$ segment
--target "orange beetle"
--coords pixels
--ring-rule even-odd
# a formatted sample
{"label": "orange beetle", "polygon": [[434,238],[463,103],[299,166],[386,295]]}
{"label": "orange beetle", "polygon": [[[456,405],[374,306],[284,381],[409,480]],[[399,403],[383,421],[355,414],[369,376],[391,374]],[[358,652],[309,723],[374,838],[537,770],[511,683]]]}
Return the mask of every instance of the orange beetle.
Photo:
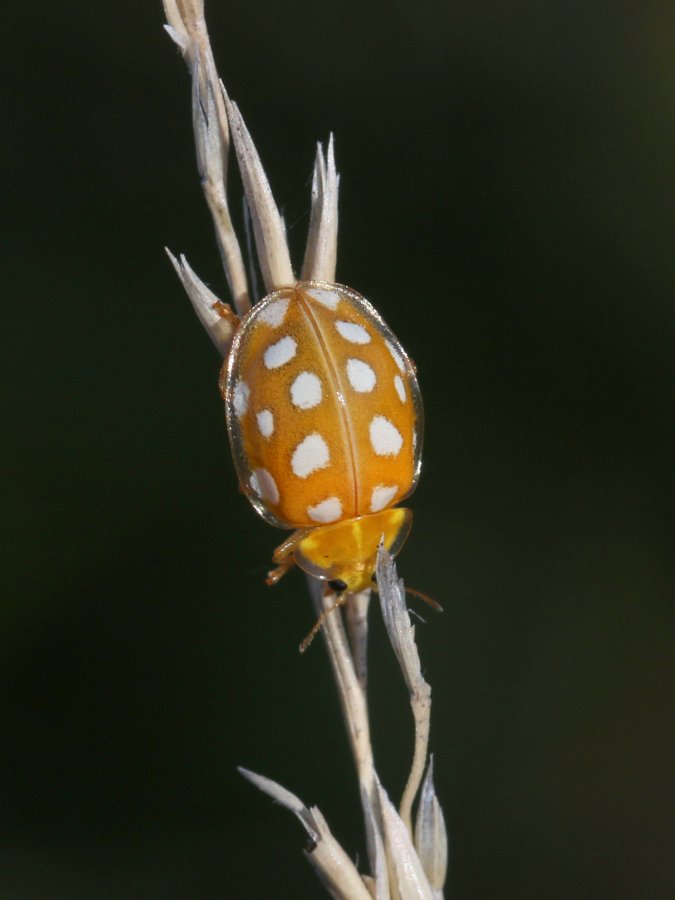
{"label": "orange beetle", "polygon": [[267,583],[274,583],[295,563],[339,592],[355,592],[371,586],[380,538],[391,555],[396,555],[411,529],[412,511],[393,506],[413,491],[420,473],[423,418],[422,402],[414,367],[395,336],[369,302],[348,287],[319,281],[305,281],[269,294],[249,311],[239,324],[221,373],[220,388],[225,401],[229,436],[240,486],[260,516],[277,527],[297,529],[274,553],[275,568],[269,574]]}

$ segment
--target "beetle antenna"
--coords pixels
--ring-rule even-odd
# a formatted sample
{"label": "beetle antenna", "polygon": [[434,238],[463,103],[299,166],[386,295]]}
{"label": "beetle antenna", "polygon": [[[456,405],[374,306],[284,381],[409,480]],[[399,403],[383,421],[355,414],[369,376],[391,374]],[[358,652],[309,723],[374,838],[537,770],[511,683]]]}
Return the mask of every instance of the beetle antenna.
{"label": "beetle antenna", "polygon": [[304,653],[322,627],[329,615],[346,603],[348,595],[346,591],[338,594],[335,603],[321,614],[309,632],[300,644],[299,649],[300,653]]}
{"label": "beetle antenna", "polygon": [[405,589],[408,594],[415,596],[421,599],[430,606],[437,612],[443,612],[444,610],[442,606],[435,600],[424,593],[412,588],[406,587]]}
{"label": "beetle antenna", "polygon": [[[440,603],[439,603],[425,593],[406,586],[405,591],[406,593],[421,599],[430,606],[437,612],[444,612],[444,610]],[[379,593],[379,589],[376,576],[374,573],[371,580],[372,582],[372,589]]]}

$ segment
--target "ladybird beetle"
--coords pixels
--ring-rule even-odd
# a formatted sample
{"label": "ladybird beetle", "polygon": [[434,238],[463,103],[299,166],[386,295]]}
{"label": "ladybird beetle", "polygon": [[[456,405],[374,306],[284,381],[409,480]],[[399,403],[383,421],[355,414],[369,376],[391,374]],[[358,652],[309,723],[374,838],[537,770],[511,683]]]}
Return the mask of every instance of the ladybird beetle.
{"label": "ladybird beetle", "polygon": [[371,588],[380,539],[390,554],[396,555],[411,529],[412,511],[394,506],[414,490],[420,473],[423,418],[422,402],[414,367],[396,337],[369,302],[346,286],[318,281],[302,281],[291,287],[276,290],[257,303],[240,322],[221,373],[220,388],[225,402],[229,437],[240,486],[257,512],[273,526],[296,530],[273,554],[277,567],[269,573],[268,583],[275,583],[294,563],[341,594]]}

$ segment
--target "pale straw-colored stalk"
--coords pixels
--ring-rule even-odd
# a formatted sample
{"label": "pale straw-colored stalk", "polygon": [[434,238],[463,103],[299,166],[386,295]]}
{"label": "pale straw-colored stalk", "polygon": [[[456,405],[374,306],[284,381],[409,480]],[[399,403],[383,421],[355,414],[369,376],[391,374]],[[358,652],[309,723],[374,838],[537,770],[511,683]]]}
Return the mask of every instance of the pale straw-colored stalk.
{"label": "pale straw-colored stalk", "polygon": [[[403,585],[388,554],[380,549],[377,567],[379,594],[386,629],[409,692],[414,724],[414,750],[411,771],[397,811],[380,782],[374,765],[367,701],[368,673],[367,663],[369,591],[349,596],[343,608],[327,616],[322,632],[332,667],[358,777],[367,841],[369,874],[361,874],[332,835],[322,814],[270,779],[241,769],[241,774],[300,819],[312,843],[306,854],[331,896],[348,900],[404,900],[441,898],[447,862],[447,841],[443,815],[433,787],[433,768],[428,756],[431,691],[423,677]],[[216,71],[201,0],[164,0],[167,31],[182,53],[192,76],[192,109],[198,171],[215,227],[221,256],[237,316],[242,316],[259,297],[251,297],[240,247],[229,212],[226,181],[229,144],[233,144],[249,210],[258,261],[267,292],[295,283],[285,229],[258,154],[236,104],[230,101]],[[326,151],[318,144],[313,174],[309,233],[301,278],[334,282],[336,266],[339,182],[331,137]],[[237,322],[235,312],[219,300],[192,270],[184,256],[169,256],[199,318],[222,355],[226,356]],[[321,581],[307,579],[317,617],[335,604],[335,597]],[[412,810],[424,776],[414,828]]]}

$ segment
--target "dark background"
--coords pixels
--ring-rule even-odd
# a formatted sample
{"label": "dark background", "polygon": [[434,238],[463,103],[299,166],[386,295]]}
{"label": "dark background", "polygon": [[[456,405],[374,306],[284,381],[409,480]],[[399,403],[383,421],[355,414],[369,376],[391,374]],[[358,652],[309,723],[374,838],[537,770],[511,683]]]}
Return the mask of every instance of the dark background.
{"label": "dark background", "polygon": [[[673,170],[675,107],[675,14],[671,3],[310,2],[211,3],[206,4],[219,70],[247,120],[285,215],[297,261],[305,238],[314,142],[334,131],[342,180],[338,278],[372,299],[417,362],[427,410],[426,466],[414,499],[415,529],[399,560],[403,577],[442,602],[447,612],[417,630],[433,695],[432,747],[453,849],[448,895],[463,900],[547,898],[655,900],[675,896],[672,838],[672,551],[669,544],[670,369],[674,331]],[[313,621],[302,579],[295,573],[272,591],[262,584],[266,563],[280,535],[257,518],[237,491],[216,384],[219,360],[191,311],[162,249],[180,250],[219,295],[227,293],[194,166],[187,72],[162,27],[161,3],[11,2],[3,15],[3,392],[1,671],[3,722],[0,744],[0,895],[11,900],[145,900],[324,896],[300,852],[304,839],[298,824],[238,777],[237,763],[271,776],[321,808],[350,854],[364,854],[358,794],[328,666],[320,641],[302,659],[295,648]],[[377,766],[393,797],[400,795],[412,747],[408,701],[374,611],[371,697]]]}

